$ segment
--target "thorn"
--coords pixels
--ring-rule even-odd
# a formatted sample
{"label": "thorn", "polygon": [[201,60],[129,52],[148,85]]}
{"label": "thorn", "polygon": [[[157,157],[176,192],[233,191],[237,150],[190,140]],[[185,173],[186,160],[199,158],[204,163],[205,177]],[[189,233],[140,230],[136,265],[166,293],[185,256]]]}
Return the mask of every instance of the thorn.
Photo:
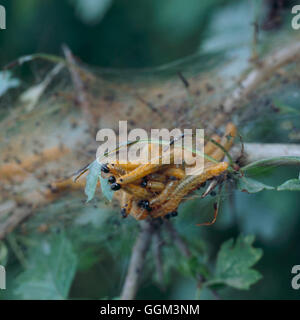
{"label": "thorn", "polygon": [[214,180],[212,180],[206,190],[201,196],[201,198],[204,198],[213,191],[213,189],[217,186],[218,182],[215,178]]}

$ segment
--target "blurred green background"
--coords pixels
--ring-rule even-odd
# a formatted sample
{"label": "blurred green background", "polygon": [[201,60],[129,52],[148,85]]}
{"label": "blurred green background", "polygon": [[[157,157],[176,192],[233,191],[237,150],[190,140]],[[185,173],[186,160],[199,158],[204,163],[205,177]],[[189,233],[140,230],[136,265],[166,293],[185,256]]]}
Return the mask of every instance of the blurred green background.
{"label": "blurred green background", "polygon": [[[8,0],[0,2],[7,8],[7,31],[1,32],[0,43],[1,49],[0,58],[3,63],[14,59],[18,56],[35,52],[61,53],[61,43],[66,43],[78,57],[87,63],[104,67],[140,68],[160,65],[191,54],[196,52],[204,38],[208,36],[207,27],[212,16],[222,9],[224,5],[240,1],[226,0],[188,0],[184,2],[180,0],[130,0],[32,0],[20,1]],[[246,15],[251,15],[251,10],[253,6],[249,0],[249,10]]]}
{"label": "blurred green background", "polygon": [[[2,66],[22,55],[41,52],[61,55],[61,46],[64,42],[71,48],[75,55],[88,64],[107,68],[142,68],[158,66],[199,52],[213,37],[215,48],[233,44],[232,49],[239,48],[240,41],[247,42],[248,51],[254,15],[258,14],[264,23],[267,36],[276,37],[280,29],[285,27],[284,22],[294,1],[282,1],[282,8],[278,16],[282,17],[279,22],[270,18],[271,12],[280,6],[281,1],[186,0],[8,0],[0,2],[7,10],[7,30],[0,33],[0,61]],[[300,250],[298,246],[300,242],[300,201],[298,192],[286,192],[266,191],[255,195],[249,195],[238,192],[234,193],[236,208],[234,213],[227,200],[224,205],[217,224],[209,228],[198,230],[191,236],[193,241],[203,240],[208,244],[212,258],[224,240],[242,233],[257,235],[255,245],[263,249],[264,255],[256,267],[265,277],[248,291],[239,291],[227,288],[220,292],[222,298],[278,299],[299,299],[300,293],[291,288],[291,269],[293,265],[300,264]],[[86,263],[76,275],[70,294],[70,298],[100,298],[117,296],[123,279],[120,275],[128,259],[128,249],[120,259],[118,254],[112,254],[95,243],[86,249]],[[191,279],[179,276],[175,272],[166,291],[162,291],[152,281],[145,281],[139,293],[138,298],[194,299],[195,295],[195,282]],[[262,177],[271,185],[277,185],[288,179],[298,175],[299,168],[278,168],[271,173]],[[191,226],[197,222],[197,217],[193,216],[193,205],[189,206],[190,215],[184,220],[177,219],[176,223],[182,234],[188,238]],[[213,22],[216,17],[223,19],[223,29],[218,31]],[[282,132],[275,132],[269,142],[282,140]],[[268,126],[266,121],[261,123],[261,137]],[[292,102],[299,109],[299,98]],[[99,262],[88,250],[99,255]],[[244,13],[238,20],[237,9]]]}

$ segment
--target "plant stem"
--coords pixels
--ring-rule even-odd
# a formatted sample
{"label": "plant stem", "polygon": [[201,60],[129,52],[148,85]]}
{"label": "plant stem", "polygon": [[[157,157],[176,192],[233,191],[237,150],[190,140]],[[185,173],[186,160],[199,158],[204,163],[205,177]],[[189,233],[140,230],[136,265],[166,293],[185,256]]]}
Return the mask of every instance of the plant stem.
{"label": "plant stem", "polygon": [[124,285],[123,284],[122,292],[120,298],[122,300],[132,300],[136,297],[137,289],[138,291],[139,282],[142,272],[142,270],[148,249],[150,245],[152,237],[153,229],[152,225],[150,221],[142,221],[140,224],[141,228],[140,232],[137,238],[134,246],[132,250],[132,253]]}

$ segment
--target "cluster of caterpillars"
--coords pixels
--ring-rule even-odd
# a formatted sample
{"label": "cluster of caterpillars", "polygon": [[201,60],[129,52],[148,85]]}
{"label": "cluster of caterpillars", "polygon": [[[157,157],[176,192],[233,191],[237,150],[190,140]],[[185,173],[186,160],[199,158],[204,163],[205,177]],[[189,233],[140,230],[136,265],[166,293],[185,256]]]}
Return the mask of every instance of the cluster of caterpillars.
{"label": "cluster of caterpillars", "polygon": [[111,185],[111,189],[115,191],[114,196],[120,204],[121,209],[121,213],[124,218],[130,215],[138,220],[142,220],[148,217],[156,218],[163,217],[168,218],[172,216],[176,216],[178,207],[185,198],[194,191],[205,185],[206,182],[225,174],[230,164],[226,161],[222,161],[225,156],[224,150],[228,151],[231,147],[236,133],[236,127],[230,122],[226,127],[225,133],[222,138],[218,135],[213,135],[205,144],[204,149],[204,153],[216,161],[204,159],[204,169],[202,173],[198,175],[186,175],[185,170],[185,165],[175,165],[173,161],[174,147],[170,152],[170,164],[142,164],[130,163],[122,164],[117,161],[105,164],[101,166],[102,175],[106,178]]}

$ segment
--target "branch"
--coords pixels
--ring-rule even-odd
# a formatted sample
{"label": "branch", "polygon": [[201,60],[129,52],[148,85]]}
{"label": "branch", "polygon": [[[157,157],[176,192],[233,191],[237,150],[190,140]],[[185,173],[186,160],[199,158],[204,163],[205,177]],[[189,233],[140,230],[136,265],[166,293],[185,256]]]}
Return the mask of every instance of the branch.
{"label": "branch", "polygon": [[160,228],[157,228],[154,233],[153,236],[153,254],[156,267],[157,274],[158,278],[158,282],[162,290],[165,290],[164,281],[163,263],[162,256],[162,250],[161,250],[164,243],[161,237],[161,235]]}
{"label": "branch", "polygon": [[[268,158],[276,157],[289,156],[296,156],[300,157],[300,144],[294,144],[272,143],[244,143],[244,152],[243,163],[248,164],[252,162]],[[241,154],[241,147],[237,145],[232,148],[230,153],[236,160]]]}
{"label": "branch", "polygon": [[[290,156],[300,156],[300,144],[290,144],[272,143],[268,144],[262,143],[244,143],[244,153],[243,164],[245,165],[255,161],[273,157]],[[2,223],[0,223],[0,239],[2,239],[22,222],[34,213],[34,208],[21,207],[16,209],[16,205],[12,200],[11,202],[0,204],[0,216],[10,212],[14,213]],[[189,254],[189,250],[180,237],[177,236],[176,233],[172,233],[172,225],[168,222],[166,222],[167,228],[174,238],[178,247],[183,255],[188,258]],[[34,205],[42,205],[58,198],[61,193],[56,193],[46,201],[44,197],[37,199]],[[241,155],[241,146],[237,145],[232,148],[230,153],[235,160]],[[76,188],[81,186],[73,183],[68,187],[70,191],[78,189]],[[56,190],[59,190],[58,185],[57,186]]]}
{"label": "branch", "polygon": [[175,243],[182,255],[186,257],[186,258],[190,258],[191,257],[191,253],[187,245],[184,241],[180,236],[177,231],[174,227],[170,221],[165,221],[165,223],[167,230],[170,234]]}
{"label": "branch", "polygon": [[239,103],[244,99],[252,92],[253,92],[267,79],[278,69],[283,66],[292,62],[300,59],[300,41],[290,46],[284,48],[270,55],[260,62],[256,68],[248,74],[246,78],[242,81],[240,85],[225,101],[223,106],[226,113],[230,113],[231,112],[238,107]]}
{"label": "branch", "polygon": [[76,68],[76,64],[75,59],[70,49],[65,45],[63,45],[62,48],[67,61],[72,80],[76,93],[77,102],[82,109],[83,113],[86,118],[87,122],[91,124],[91,125],[95,125],[95,122],[91,114],[90,110],[90,106],[88,97],[86,93],[85,86],[80,76],[78,68]]}
{"label": "branch", "polygon": [[140,226],[141,224],[141,230],[133,248],[128,270],[125,281],[122,291],[120,299],[123,300],[133,300],[135,297],[137,292],[142,270],[148,249],[151,243],[153,227],[150,221],[141,221]]}
{"label": "branch", "polygon": [[29,208],[25,208],[23,211],[22,208],[18,208],[16,209],[15,209],[13,214],[8,218],[6,220],[4,223],[0,224],[0,240],[4,238],[11,232],[21,223],[26,219],[30,217],[33,213],[33,210]]}

